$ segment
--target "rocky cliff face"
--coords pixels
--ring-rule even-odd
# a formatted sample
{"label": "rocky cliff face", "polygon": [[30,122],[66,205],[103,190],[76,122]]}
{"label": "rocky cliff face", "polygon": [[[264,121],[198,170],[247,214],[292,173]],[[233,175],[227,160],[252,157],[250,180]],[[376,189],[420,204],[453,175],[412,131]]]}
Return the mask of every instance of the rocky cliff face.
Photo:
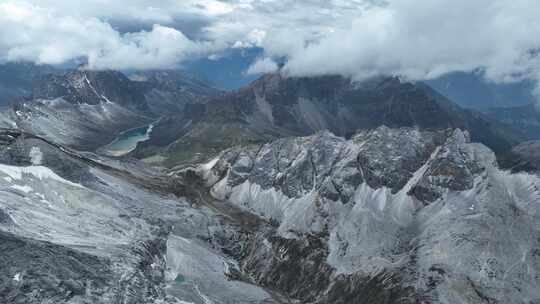
{"label": "rocky cliff face", "polygon": [[409,128],[393,129],[381,127],[372,131],[362,132],[347,140],[325,132],[309,137],[278,140],[269,144],[229,150],[211,164],[212,170],[201,169],[214,199],[232,204],[266,219],[274,228],[257,233],[240,259],[241,268],[262,285],[277,289],[292,297],[308,303],[532,303],[540,299],[537,289],[539,271],[537,213],[540,200],[540,178],[527,174],[511,174],[498,168],[494,154],[482,144],[470,143],[468,133],[459,130],[425,131]]}

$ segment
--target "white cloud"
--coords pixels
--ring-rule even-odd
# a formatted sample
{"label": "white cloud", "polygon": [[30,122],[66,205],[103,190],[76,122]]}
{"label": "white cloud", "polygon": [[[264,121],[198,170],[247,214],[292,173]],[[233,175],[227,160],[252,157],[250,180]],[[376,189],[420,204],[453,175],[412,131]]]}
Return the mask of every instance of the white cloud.
{"label": "white cloud", "polygon": [[58,15],[54,10],[44,8],[21,1],[12,1],[0,3],[0,61],[31,61],[42,64],[59,64],[73,59],[84,58],[88,59],[88,67],[93,69],[162,68],[174,66],[189,56],[203,55],[216,50],[216,45],[210,42],[196,42],[189,39],[181,32],[173,28],[159,25],[154,25],[150,31],[144,31],[122,34],[112,28],[110,24],[93,17],[79,17]]}
{"label": "white cloud", "polygon": [[[0,0],[0,61],[23,60],[54,64],[87,57],[90,68],[148,68],[167,67],[181,63],[184,59],[202,56],[219,56],[220,51],[233,47],[247,48],[263,46],[271,57],[290,54],[292,49],[302,48],[306,41],[311,41],[332,29],[346,24],[357,8],[365,6],[363,0],[300,1],[296,0],[162,0],[158,2],[150,0],[123,0],[113,1],[95,0],[79,1],[57,0]],[[282,39],[287,35],[291,38],[288,42]]]}
{"label": "white cloud", "polygon": [[208,53],[212,51],[214,47],[211,43],[206,43],[194,42],[190,40],[183,34],[175,29],[158,25],[154,25],[151,31],[145,31],[123,35],[112,47],[100,48],[88,53],[88,67],[94,69],[129,69],[168,68],[173,67],[191,56],[195,56]]}
{"label": "white cloud", "polygon": [[235,42],[232,46],[232,48],[247,48],[262,47],[262,44],[266,37],[266,32],[262,30],[257,29],[253,29],[252,31],[248,33],[244,40],[239,40]]}
{"label": "white cloud", "polygon": [[394,74],[413,79],[430,79],[449,72],[482,70],[486,78],[495,81],[507,82],[524,78],[540,80],[540,60],[536,55],[540,47],[540,2],[536,0],[270,0],[128,0],[107,1],[101,0],[75,1],[61,0],[0,0],[0,61],[26,60],[41,63],[60,63],[77,58],[87,58],[90,68],[153,68],[174,66],[191,58],[201,56],[216,58],[223,55],[221,51],[235,47],[262,47],[266,55],[251,65],[249,74],[275,70],[276,64],[269,58],[285,58],[287,62],[285,69],[292,75],[340,74],[360,78],[378,74]]}
{"label": "white cloud", "polygon": [[540,48],[540,23],[537,18],[540,13],[540,2],[531,0],[456,0],[452,1],[440,0],[393,0],[388,5],[367,10],[352,20],[347,28],[339,28],[303,48],[293,50],[286,55],[289,59],[285,69],[292,75],[342,74],[358,78],[362,78],[382,74],[399,75],[415,80],[431,79],[449,72],[482,69],[488,79],[503,82],[518,80],[524,77],[539,79],[539,59],[530,52]]}
{"label": "white cloud", "polygon": [[267,58],[260,58],[258,59],[250,66],[246,72],[246,74],[251,75],[256,75],[261,74],[270,73],[274,72],[278,70],[278,66],[276,62],[270,58],[266,57]]}

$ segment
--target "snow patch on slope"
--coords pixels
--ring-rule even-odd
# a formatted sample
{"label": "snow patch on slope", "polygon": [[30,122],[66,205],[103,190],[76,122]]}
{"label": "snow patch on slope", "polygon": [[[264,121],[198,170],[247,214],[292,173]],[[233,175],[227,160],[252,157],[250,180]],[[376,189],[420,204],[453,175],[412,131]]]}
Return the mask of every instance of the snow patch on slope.
{"label": "snow patch on slope", "polygon": [[43,180],[53,180],[74,187],[83,187],[79,184],[73,183],[59,176],[50,169],[46,167],[42,166],[30,166],[26,167],[12,166],[0,164],[0,172],[8,176],[13,179],[18,180],[22,179],[26,176],[31,176],[38,179]]}
{"label": "snow patch on slope", "polygon": [[[167,290],[170,294],[179,298],[198,298],[201,302],[206,304],[217,303],[234,303],[238,301],[237,299],[242,299],[244,303],[262,303],[271,298],[271,296],[258,287],[239,281],[230,280],[226,275],[228,265],[237,265],[233,260],[226,259],[199,241],[186,239],[177,235],[171,235],[167,242],[167,269],[165,273],[167,283]],[[219,291],[219,298],[215,298],[216,291]]]}
{"label": "snow patch on slope", "polygon": [[39,147],[32,147],[29,153],[30,158],[33,165],[41,165],[43,155]]}

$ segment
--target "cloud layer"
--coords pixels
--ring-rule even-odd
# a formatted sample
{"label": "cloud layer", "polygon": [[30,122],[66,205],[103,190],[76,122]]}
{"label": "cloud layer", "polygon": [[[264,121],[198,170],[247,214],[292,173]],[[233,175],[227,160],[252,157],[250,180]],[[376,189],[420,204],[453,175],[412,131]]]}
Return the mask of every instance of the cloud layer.
{"label": "cloud layer", "polygon": [[[335,0],[323,1],[299,0],[162,0],[158,2],[147,0],[93,0],[79,1],[57,0],[6,0],[0,2],[0,61],[30,61],[46,64],[56,64],[78,59],[87,60],[89,68],[142,69],[174,67],[186,60],[203,56],[216,56],[229,48],[267,47],[271,54],[289,54],[291,50],[303,47],[305,41],[313,40],[336,27],[346,25],[349,19],[346,15],[354,13],[358,8],[366,7],[365,0]],[[284,35],[293,34],[278,29],[297,28],[294,39],[283,41]]]}
{"label": "cloud layer", "polygon": [[158,2],[147,0],[89,0],[85,1],[49,0],[8,0],[0,2],[0,61],[27,61],[55,64],[81,58],[87,61],[90,69],[142,69],[175,67],[185,61],[202,56],[216,57],[228,49],[258,47],[264,49],[264,57],[257,60],[246,73],[253,74],[276,70],[274,59],[287,61],[284,70],[293,75],[341,74],[358,79],[380,74],[398,75],[413,80],[431,79],[450,72],[461,71],[481,71],[487,79],[498,82],[509,82],[526,78],[536,80],[540,79],[540,61],[538,57],[540,46],[540,2],[535,0],[311,0],[163,0]]}
{"label": "cloud layer", "polygon": [[266,57],[267,58],[260,58],[255,61],[248,69],[245,74],[252,75],[256,75],[261,74],[270,73],[274,72],[278,70],[278,65],[275,61],[270,58]]}
{"label": "cloud layer", "polygon": [[207,53],[216,46],[210,42],[198,42],[190,40],[181,32],[173,28],[156,24],[149,30],[123,34],[113,28],[110,24],[95,17],[61,15],[51,9],[46,9],[23,1],[0,3],[0,61],[29,61],[41,64],[58,64],[77,59],[86,59],[89,68],[96,69],[125,69],[132,68],[137,69],[160,68],[172,67],[188,57]]}
{"label": "cloud layer", "polygon": [[450,72],[481,70],[488,79],[501,82],[517,80],[531,77],[538,78],[539,64],[537,53],[540,46],[540,23],[537,17],[540,13],[540,2],[528,0],[456,0],[452,1],[440,0],[398,0],[390,2],[387,6],[367,10],[360,16],[352,20],[349,27],[339,29],[304,47],[288,54],[289,61],[286,67],[292,75],[305,75],[338,73],[360,78],[381,74],[399,75],[414,80],[431,79]]}

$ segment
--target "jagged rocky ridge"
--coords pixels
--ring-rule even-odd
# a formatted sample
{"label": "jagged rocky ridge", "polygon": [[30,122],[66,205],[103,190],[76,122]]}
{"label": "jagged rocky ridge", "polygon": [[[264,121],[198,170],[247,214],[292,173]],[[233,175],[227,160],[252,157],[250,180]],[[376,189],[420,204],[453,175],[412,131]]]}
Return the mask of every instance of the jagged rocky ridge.
{"label": "jagged rocky ridge", "polygon": [[206,166],[212,170],[199,169],[215,199],[238,206],[267,220],[276,229],[254,234],[250,245],[238,257],[242,269],[262,285],[274,288],[306,303],[535,303],[540,300],[538,291],[540,248],[538,211],[540,200],[540,180],[538,176],[525,173],[515,174],[499,169],[493,152],[481,144],[470,142],[468,133],[458,130],[426,131],[409,128],[394,129],[381,127],[371,131],[364,131],[347,140],[327,132],[308,137],[281,139],[268,144],[231,149]]}

